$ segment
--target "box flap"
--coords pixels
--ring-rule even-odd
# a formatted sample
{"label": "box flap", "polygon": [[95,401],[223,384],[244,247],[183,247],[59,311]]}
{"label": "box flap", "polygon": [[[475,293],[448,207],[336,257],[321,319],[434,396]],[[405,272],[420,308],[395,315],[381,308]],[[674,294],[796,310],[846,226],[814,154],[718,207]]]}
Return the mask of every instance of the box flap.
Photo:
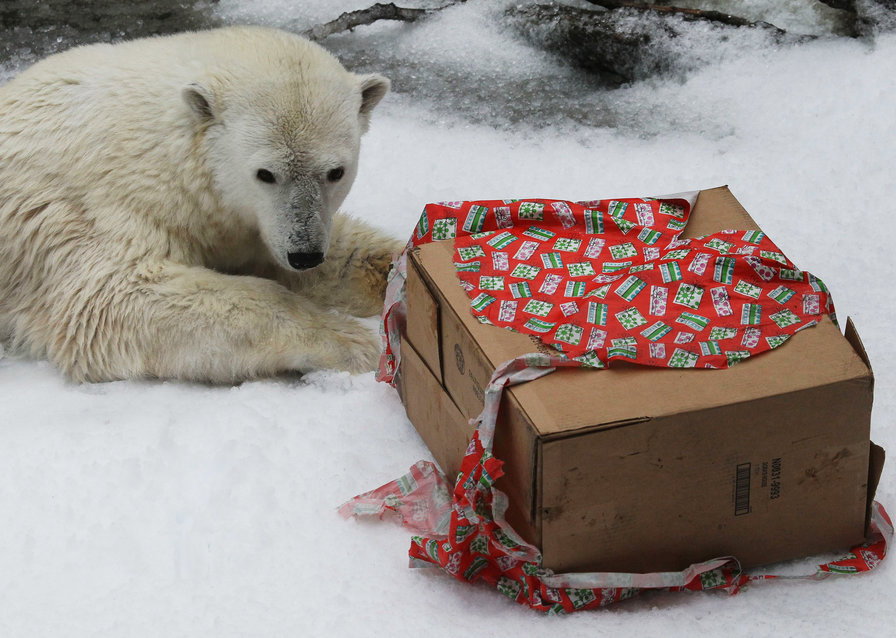
{"label": "box flap", "polygon": [[[510,390],[541,435],[547,436],[619,424],[624,421],[654,418],[733,403],[740,403],[850,379],[871,379],[868,367],[831,321],[825,317],[816,327],[799,332],[778,350],[745,361],[728,370],[708,370],[653,368],[614,362],[608,370],[564,369]],[[441,292],[463,326],[479,345],[492,368],[519,355],[537,350],[529,336],[479,323],[469,310],[470,300],[458,283],[453,258],[453,242],[444,241],[423,245],[415,258]],[[685,235],[694,236],[734,228],[751,230],[759,228],[725,186],[700,192]]]}
{"label": "box flap", "polygon": [[869,462],[867,500],[866,505],[865,532],[867,538],[870,530],[870,523],[872,506],[885,462],[885,450],[871,441],[870,449]]}
{"label": "box flap", "polygon": [[440,357],[440,344],[439,307],[436,298],[432,295],[418,266],[413,258],[408,261],[408,268],[414,271],[407,278],[406,302],[408,316],[415,318],[406,325],[406,336],[414,346],[429,369],[438,380],[442,383],[442,367]]}
{"label": "box flap", "polygon": [[855,351],[868,367],[870,371],[871,368],[871,363],[867,353],[859,335],[851,318],[852,317],[848,317],[845,329],[844,335],[847,340],[852,346]]}
{"label": "box flap", "polygon": [[759,230],[760,228],[726,186],[703,190],[699,194],[686,228],[682,233],[682,238],[691,238],[698,237],[729,229],[740,230]]}

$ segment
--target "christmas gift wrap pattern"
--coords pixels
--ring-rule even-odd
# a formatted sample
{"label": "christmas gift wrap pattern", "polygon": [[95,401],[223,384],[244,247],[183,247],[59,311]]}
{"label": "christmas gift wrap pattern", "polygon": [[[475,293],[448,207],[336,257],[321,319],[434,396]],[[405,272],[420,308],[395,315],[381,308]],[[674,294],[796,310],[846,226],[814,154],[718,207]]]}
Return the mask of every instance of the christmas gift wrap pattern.
{"label": "christmas gift wrap pattern", "polygon": [[541,552],[518,536],[506,521],[507,496],[493,485],[503,475],[502,462],[493,455],[493,440],[503,388],[537,378],[561,366],[580,365],[568,358],[535,353],[506,362],[497,369],[485,391],[484,408],[467,449],[453,491],[434,463],[418,462],[407,475],[354,498],[339,508],[344,517],[395,514],[403,525],[414,532],[409,553],[412,567],[437,566],[461,581],[487,583],[516,602],[549,614],[563,614],[606,606],[633,597],[649,589],[674,592],[719,590],[733,595],[750,583],[778,579],[817,579],[870,572],[885,558],[894,527],[883,507],[875,501],[872,505],[869,539],[839,559],[817,566],[813,573],[801,576],[743,572],[735,558],[722,557],[692,565],[680,572],[644,573],[577,573],[557,574],[541,565]]}
{"label": "christmas gift wrap pattern", "polygon": [[[668,367],[726,368],[748,357],[778,347],[799,330],[815,325],[823,314],[833,315],[832,301],[821,281],[797,268],[762,231],[724,231],[696,239],[680,239],[693,205],[685,197],[664,199],[610,199],[582,203],[548,200],[454,202],[427,205],[423,217],[432,226],[437,220],[455,229],[455,260],[460,280],[471,299],[472,312],[483,321],[533,335],[581,364],[602,368],[618,358],[646,365]],[[527,302],[514,313],[506,312],[508,302],[518,297],[522,285],[528,292]],[[414,235],[415,244],[443,238],[432,230]],[[607,312],[595,315],[593,302],[599,301]],[[625,339],[626,348],[613,347]],[[599,347],[594,339],[602,334]]]}
{"label": "christmas gift wrap pattern", "polygon": [[[869,539],[840,560],[818,566],[815,573],[801,577],[744,573],[730,556],[714,559],[675,573],[554,573],[542,567],[540,550],[525,543],[506,522],[507,496],[493,486],[502,473],[502,462],[493,455],[492,444],[503,388],[544,376],[560,366],[604,367],[617,357],[653,366],[722,368],[781,345],[797,331],[814,325],[824,312],[834,318],[832,302],[821,280],[796,268],[761,231],[727,231],[696,239],[681,239],[697,192],[664,198],[616,199],[574,203],[542,199],[443,203],[427,205],[407,247],[435,241],[455,239],[455,264],[460,282],[471,298],[471,311],[482,321],[536,335],[559,352],[555,355],[530,353],[499,366],[485,392],[485,403],[452,490],[449,482],[431,462],[419,462],[403,477],[350,500],[339,509],[344,516],[381,516],[390,512],[415,533],[409,552],[412,566],[438,566],[463,582],[486,582],[519,603],[552,614],[586,610],[618,602],[646,590],[718,590],[735,593],[748,583],[779,578],[820,578],[871,571],[883,560],[893,535],[893,526],[881,504],[873,503]],[[406,251],[394,261],[388,284],[381,328],[383,343],[378,379],[392,384],[399,365],[401,336],[406,320]]]}

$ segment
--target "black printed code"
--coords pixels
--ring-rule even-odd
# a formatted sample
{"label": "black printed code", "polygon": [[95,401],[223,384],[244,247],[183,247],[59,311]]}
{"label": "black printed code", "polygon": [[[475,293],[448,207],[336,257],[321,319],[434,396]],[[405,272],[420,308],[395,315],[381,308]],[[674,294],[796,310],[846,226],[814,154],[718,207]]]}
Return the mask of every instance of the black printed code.
{"label": "black printed code", "polygon": [[751,467],[751,463],[743,463],[736,466],[735,487],[735,516],[747,514],[750,512],[750,489]]}

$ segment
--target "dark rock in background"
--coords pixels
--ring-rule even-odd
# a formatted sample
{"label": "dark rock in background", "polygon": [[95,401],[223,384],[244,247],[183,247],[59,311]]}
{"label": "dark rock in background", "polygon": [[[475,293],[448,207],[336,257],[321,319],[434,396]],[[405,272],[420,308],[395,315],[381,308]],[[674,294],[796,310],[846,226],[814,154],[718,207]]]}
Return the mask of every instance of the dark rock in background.
{"label": "dark rock in background", "polygon": [[204,2],[185,2],[174,0],[149,0],[137,2],[109,2],[93,0],[3,0],[0,4],[0,83],[12,74],[12,69],[27,66],[42,58],[80,44],[115,41],[209,27],[216,24],[213,10],[216,0]]}

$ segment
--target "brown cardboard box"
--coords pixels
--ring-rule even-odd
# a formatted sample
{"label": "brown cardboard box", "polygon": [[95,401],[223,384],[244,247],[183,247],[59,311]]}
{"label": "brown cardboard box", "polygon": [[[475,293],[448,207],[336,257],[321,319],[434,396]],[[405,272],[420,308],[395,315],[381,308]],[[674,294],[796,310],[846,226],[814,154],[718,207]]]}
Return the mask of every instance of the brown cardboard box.
{"label": "brown cardboard box", "polygon": [[[497,486],[510,496],[509,521],[522,536],[543,550],[544,565],[556,571],[670,572],[713,557],[736,556],[745,567],[848,547],[864,539],[868,507],[882,465],[882,451],[869,441],[874,376],[856,332],[849,322],[846,339],[827,317],[818,326],[798,333],[785,346],[725,370],[681,370],[649,368],[615,362],[606,370],[562,369],[504,392],[495,441],[495,456],[505,461],[505,474]],[[482,410],[483,389],[499,363],[543,347],[528,336],[478,323],[469,310],[469,299],[458,284],[452,257],[452,242],[437,242],[415,249],[408,262],[406,336],[402,344],[399,386],[410,418],[448,477],[456,473],[472,429],[468,422]],[[700,193],[684,238],[731,228],[747,230],[759,228],[725,186]]]}

